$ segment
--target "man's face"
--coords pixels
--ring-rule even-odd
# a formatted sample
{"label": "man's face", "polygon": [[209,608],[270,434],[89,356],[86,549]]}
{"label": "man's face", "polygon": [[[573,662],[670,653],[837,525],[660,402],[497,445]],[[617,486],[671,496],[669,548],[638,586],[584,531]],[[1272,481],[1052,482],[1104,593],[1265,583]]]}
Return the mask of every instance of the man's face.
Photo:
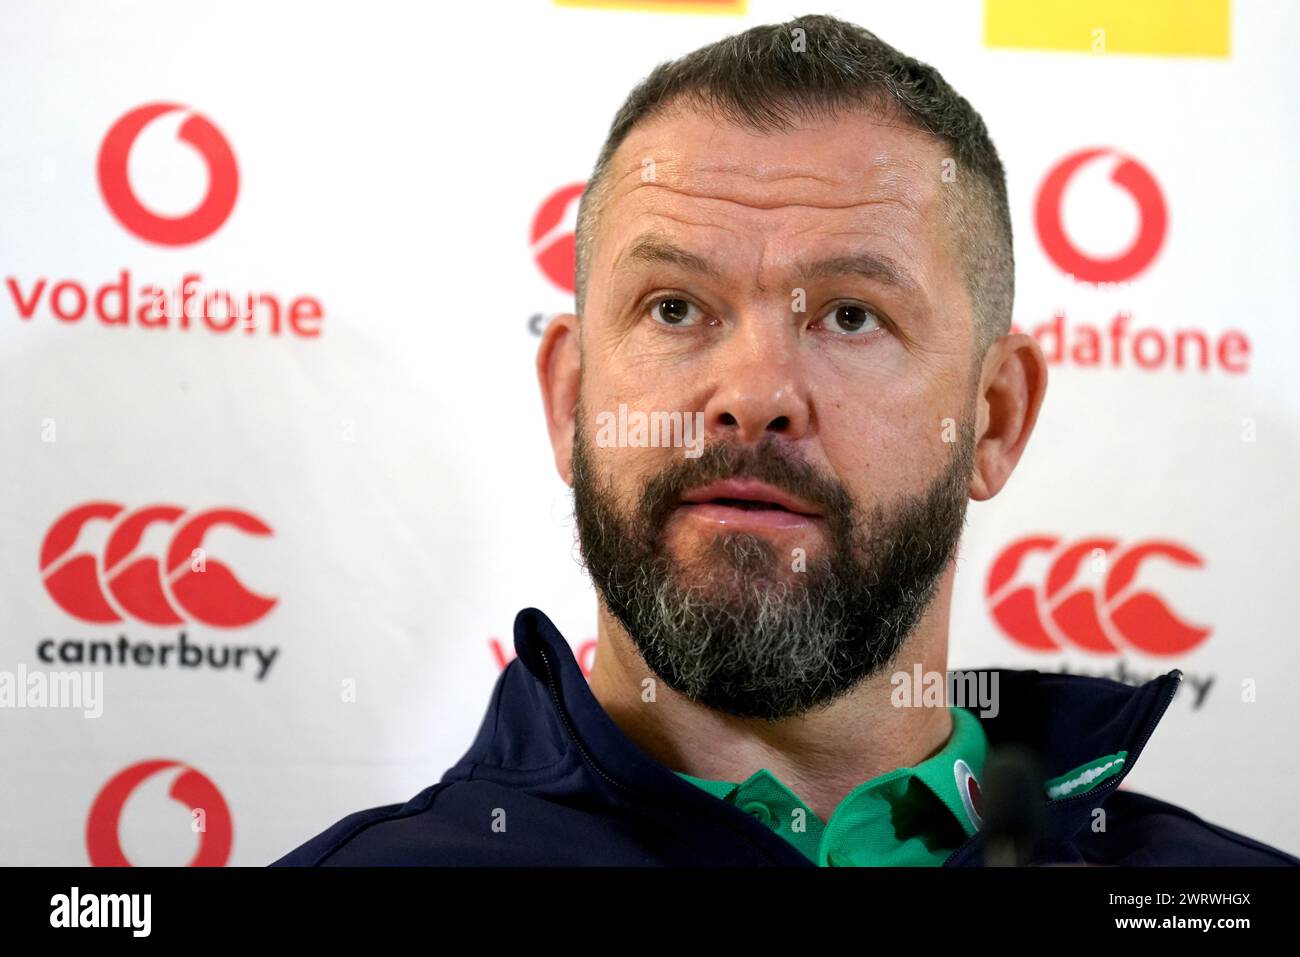
{"label": "man's face", "polygon": [[[608,607],[664,682],[695,700],[737,715],[783,718],[827,703],[888,664],[925,611],[956,548],[965,514],[975,434],[972,311],[957,265],[955,237],[942,213],[944,149],[919,132],[860,114],[805,124],[792,133],[763,135],[684,110],[638,126],[619,148],[589,273],[573,463],[576,517],[584,559]],[[597,440],[598,415],[616,416],[621,405],[634,412],[703,413],[706,446],[697,458],[681,447],[619,447]]]}

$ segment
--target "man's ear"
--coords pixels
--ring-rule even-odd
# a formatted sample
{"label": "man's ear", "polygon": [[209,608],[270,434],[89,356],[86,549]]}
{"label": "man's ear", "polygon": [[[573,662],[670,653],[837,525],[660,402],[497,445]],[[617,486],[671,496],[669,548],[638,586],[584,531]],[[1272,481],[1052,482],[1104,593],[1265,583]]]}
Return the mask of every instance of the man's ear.
{"label": "man's ear", "polygon": [[536,367],[556,468],[566,484],[572,485],[572,457],[577,402],[579,394],[581,353],[577,315],[567,313],[554,316],[544,329],[536,360]]}
{"label": "man's ear", "polygon": [[1037,340],[1023,332],[1005,336],[990,347],[985,359],[977,397],[977,421],[975,463],[971,479],[970,498],[979,502],[991,498],[1001,490],[1021,457],[1037,419],[1046,392],[1047,364]]}

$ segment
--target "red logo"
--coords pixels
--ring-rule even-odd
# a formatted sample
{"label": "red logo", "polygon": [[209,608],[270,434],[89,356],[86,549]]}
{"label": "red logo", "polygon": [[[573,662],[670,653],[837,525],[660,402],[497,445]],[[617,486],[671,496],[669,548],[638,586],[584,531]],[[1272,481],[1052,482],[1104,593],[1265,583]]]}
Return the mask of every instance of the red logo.
{"label": "red logo", "polygon": [[[1120,548],[1115,538],[1092,538],[1066,545],[1054,536],[1032,536],[1013,542],[998,555],[990,569],[986,590],[991,615],[1007,636],[1024,648],[1045,652],[1075,649],[1111,656],[1130,649],[1153,655],[1182,654],[1204,641],[1212,629],[1189,625],[1175,616],[1159,596],[1134,584],[1141,566],[1149,560],[1162,559],[1187,567],[1203,568],[1203,560],[1185,547],[1166,541],[1153,541]],[[1033,553],[1047,553],[1051,558],[1044,582],[1027,585],[1015,578],[1023,561]],[[1101,593],[1075,581],[1086,561],[1093,561],[1104,575]]]}
{"label": "red logo", "polygon": [[585,188],[586,183],[575,183],[566,186],[551,194],[537,211],[532,224],[530,241],[537,264],[549,279],[564,291],[572,294],[575,290],[576,246],[575,235],[569,224],[571,210],[576,217],[576,206]]}
{"label": "red logo", "polygon": [[[1044,250],[1057,266],[1077,279],[1088,282],[1120,282],[1130,279],[1148,266],[1155,257],[1163,241],[1167,224],[1167,210],[1161,190],[1151,173],[1137,161],[1108,148],[1092,148],[1069,155],[1052,169],[1040,188],[1035,207],[1036,226]],[[1100,157],[1114,155],[1120,160],[1110,175],[1111,181],[1128,192],[1138,205],[1140,226],[1137,237],[1125,252],[1111,259],[1093,258],[1080,251],[1064,232],[1061,214],[1062,200],[1068,184],[1081,167]]]}
{"label": "red logo", "polygon": [[174,760],[148,760],[130,766],[113,777],[96,796],[87,821],[86,836],[90,865],[97,867],[113,867],[132,866],[121,846],[119,834],[120,817],[127,800],[145,780],[169,768],[184,768],[169,788],[169,796],[189,809],[195,821],[202,821],[198,850],[188,866],[219,867],[225,865],[229,857],[233,840],[233,826],[230,811],[223,797],[211,780],[194,768]]}
{"label": "red logo", "polygon": [[123,226],[141,239],[164,245],[187,245],[206,238],[222,225],[233,209],[238,189],[238,171],[232,150],[218,129],[205,117],[193,112],[179,127],[178,138],[198,150],[207,165],[209,182],[207,194],[192,212],[180,217],[159,216],[145,208],[136,197],[129,181],[127,166],[131,146],[145,126],[162,115],[186,108],[177,104],[157,103],[139,107],[117,120],[104,139],[98,158],[98,177],[100,189],[110,210]]}
{"label": "red logo", "polygon": [[[63,610],[84,621],[96,623],[120,622],[127,616],[154,626],[182,624],[181,610],[199,622],[218,627],[240,627],[262,618],[278,601],[247,590],[225,564],[206,555],[201,545],[208,531],[219,525],[232,526],[252,535],[272,535],[271,528],[247,512],[227,508],[211,509],[191,515],[174,532],[164,559],[135,552],[146,530],[155,523],[173,524],[186,513],[182,508],[166,505],[147,506],[122,515],[123,505],[97,501],[72,508],[53,523],[43,541],[40,557],[41,574],[48,593]],[[102,556],[72,551],[84,527],[91,521],[115,521]]]}

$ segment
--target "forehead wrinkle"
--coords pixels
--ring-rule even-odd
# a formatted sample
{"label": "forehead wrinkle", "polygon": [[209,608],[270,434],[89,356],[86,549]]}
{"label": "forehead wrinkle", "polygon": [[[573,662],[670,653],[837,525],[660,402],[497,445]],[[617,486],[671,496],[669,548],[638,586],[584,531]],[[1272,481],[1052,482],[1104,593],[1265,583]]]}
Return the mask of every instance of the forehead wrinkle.
{"label": "forehead wrinkle", "polygon": [[710,192],[697,191],[678,185],[668,185],[661,182],[641,182],[620,194],[615,192],[611,199],[611,205],[618,200],[632,195],[637,189],[661,189],[693,199],[739,206],[749,209],[768,211],[772,210],[805,208],[829,210],[844,210],[874,206],[898,206],[912,213],[920,213],[919,206],[904,196],[897,196],[873,198],[859,198],[843,203],[801,201],[797,202],[781,200],[765,203],[720,196]]}
{"label": "forehead wrinkle", "polygon": [[[907,292],[918,292],[919,285],[896,259],[884,253],[853,252],[796,261],[790,268],[792,277],[800,279],[825,279],[854,274],[887,282]],[[635,237],[616,258],[611,268],[616,270],[624,260],[671,263],[715,279],[721,278],[721,271],[703,255],[678,245],[668,230],[652,225]],[[661,210],[647,210],[640,213],[657,219],[665,219],[698,229],[719,229],[735,233],[731,226],[713,221],[696,221]],[[881,199],[834,209],[895,205],[915,214],[911,204],[891,199]],[[862,238],[869,235],[866,231],[837,229],[827,236]],[[778,207],[757,207],[764,210],[783,208],[804,208],[806,204],[784,204]],[[697,196],[703,201],[736,202],[712,196]],[[817,232],[818,226],[810,225],[805,231]],[[746,203],[737,203],[750,209],[755,208]]]}
{"label": "forehead wrinkle", "polygon": [[[638,149],[633,136],[619,148],[652,156],[657,152],[668,152],[668,157],[654,161],[655,172],[666,171],[668,180],[677,179],[676,183],[665,182],[663,175],[647,182],[642,178],[643,164],[632,155],[623,173],[614,175],[609,182],[612,195],[632,176],[637,178],[623,194],[629,194],[639,187],[658,187],[701,198],[710,198],[711,191],[728,192],[727,179],[738,179],[759,188],[804,183],[827,190],[865,188],[901,192],[899,196],[846,202],[770,202],[731,199],[721,196],[711,197],[755,208],[767,209],[785,206],[837,209],[877,202],[894,201],[917,207],[924,206],[933,195],[920,195],[909,203],[909,179],[919,175],[920,183],[932,181],[925,174],[927,164],[920,158],[897,154],[887,148],[873,152],[858,165],[840,170],[799,172],[795,163],[780,163],[753,158],[745,160],[711,161],[706,148],[718,131],[712,129],[702,152],[702,161],[693,163],[689,154],[676,147],[663,151],[655,150],[653,141]],[[943,155],[933,142],[925,142],[928,151],[939,157]]]}
{"label": "forehead wrinkle", "polygon": [[[649,208],[629,210],[632,221],[647,216],[672,220],[694,228],[722,229],[737,232],[732,225],[719,221],[696,222],[677,211],[653,208],[667,203],[654,202],[655,196],[675,197],[762,212],[805,209],[823,210],[830,212],[893,207],[912,225],[902,231],[915,235],[930,232],[924,213],[945,197],[907,189],[907,173],[920,168],[915,162],[878,163],[867,168],[876,173],[876,187],[897,190],[896,196],[856,197],[843,203],[774,201],[768,203],[722,195],[693,183],[669,183],[636,179],[629,184],[628,177],[640,171],[638,166],[630,166],[618,182],[610,205],[634,195],[638,189],[664,190],[665,194],[639,194]],[[919,282],[893,258],[884,254],[855,252],[813,260],[802,260],[790,266],[790,279],[822,279],[854,274],[891,285],[910,296],[923,292]],[[667,231],[651,228],[639,236],[617,256],[610,270],[616,271],[626,258],[672,263],[715,279],[722,278],[720,269],[706,257],[676,245]],[[852,183],[783,172],[766,180],[773,183],[812,181],[822,185],[832,183],[852,188]],[[754,271],[753,288],[766,291],[762,278],[768,251],[764,250]],[[861,238],[871,234],[872,229],[844,229],[841,224],[833,233]],[[827,224],[810,223],[797,230],[817,232]],[[752,180],[758,177],[740,172],[741,178]],[[735,166],[717,167],[731,173]]]}
{"label": "forehead wrinkle", "polygon": [[[918,285],[899,261],[888,254],[865,250],[823,256],[795,261],[790,268],[792,277],[804,279],[825,279],[851,274],[882,279],[909,291],[915,291]],[[642,262],[667,262],[715,278],[720,278],[720,271],[706,256],[679,245],[670,231],[657,225],[651,225],[635,237],[616,258],[612,268],[616,268],[624,259]],[[695,229],[719,229],[725,232],[737,232],[728,225],[712,221],[696,221],[661,211],[649,211],[645,214],[655,219],[664,219]],[[860,239],[869,234],[859,230],[837,230],[817,236],[817,226],[795,232],[796,237],[812,232],[815,238],[844,238]]]}

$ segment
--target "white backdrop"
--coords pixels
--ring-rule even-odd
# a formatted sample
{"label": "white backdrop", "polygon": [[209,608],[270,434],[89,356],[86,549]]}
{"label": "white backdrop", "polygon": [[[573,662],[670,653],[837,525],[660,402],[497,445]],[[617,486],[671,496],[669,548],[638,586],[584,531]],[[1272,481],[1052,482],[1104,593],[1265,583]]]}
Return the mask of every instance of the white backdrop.
{"label": "white backdrop", "polygon": [[[537,324],[573,301],[546,273],[572,228],[577,198],[534,227],[548,196],[585,180],[617,106],[653,64],[749,26],[814,10],[766,1],[711,15],[562,6],[540,1],[465,5],[7,2],[1,45],[0,403],[0,672],[100,671],[102,715],[69,708],[0,707],[0,864],[267,863],[353,810],[409,799],[460,757],[479,725],[519,608],[542,607],[577,648],[594,636],[594,595],[575,562],[569,492],[554,472],[533,373]],[[1052,365],[1046,406],[1024,459],[1001,496],[971,507],[954,600],[951,665],[1067,669],[1139,680],[1179,666],[1189,679],[1127,784],[1296,853],[1300,848],[1294,589],[1300,531],[1300,392],[1295,385],[1300,236],[1300,82],[1293,62],[1300,10],[1281,1],[1232,3],[1228,56],[1165,56],[991,48],[985,41],[982,3],[857,3],[815,9],[851,18],[939,69],[984,114],[1008,168],[1017,254],[1017,326],[1028,331],[1064,314],[1065,357]],[[276,297],[281,328],[148,327],[133,312],[196,273],[192,286]],[[1101,148],[1068,179],[1056,220],[1083,260],[1115,257],[1151,228],[1155,254],[1117,288],[1089,289],[1053,258],[1035,212],[1043,182],[1071,155]],[[165,245],[112,207],[128,194],[159,216],[178,217],[233,188],[235,205],[201,239]],[[176,104],[144,127],[103,187],[100,152],[118,122],[148,104]],[[111,325],[94,315],[96,293],[125,272],[133,302],[129,322]],[[210,124],[214,174],[176,132],[194,114]],[[1045,540],[988,595],[993,564],[1019,541]],[[1049,564],[1080,542],[1090,560],[1050,591]],[[157,661],[181,636],[226,666]],[[1117,595],[1106,590],[1125,554],[1156,544]],[[75,655],[123,636],[127,658],[93,666]],[[106,516],[50,534],[63,515],[97,502]],[[210,510],[227,510],[200,540],[181,530]],[[133,515],[153,506],[173,506],[132,539]],[[1203,340],[1211,347],[1206,365],[1171,357]],[[247,608],[245,623],[213,623],[212,608]],[[1130,315],[1116,353],[1109,329],[1116,312]],[[238,180],[223,179],[219,143],[230,148]],[[1088,329],[1100,330],[1100,358],[1088,359]],[[1135,177],[1131,191],[1108,179],[1121,166]],[[197,542],[208,575],[189,574]],[[112,291],[99,298],[109,316],[121,310]],[[206,811],[201,841],[190,807]]]}

